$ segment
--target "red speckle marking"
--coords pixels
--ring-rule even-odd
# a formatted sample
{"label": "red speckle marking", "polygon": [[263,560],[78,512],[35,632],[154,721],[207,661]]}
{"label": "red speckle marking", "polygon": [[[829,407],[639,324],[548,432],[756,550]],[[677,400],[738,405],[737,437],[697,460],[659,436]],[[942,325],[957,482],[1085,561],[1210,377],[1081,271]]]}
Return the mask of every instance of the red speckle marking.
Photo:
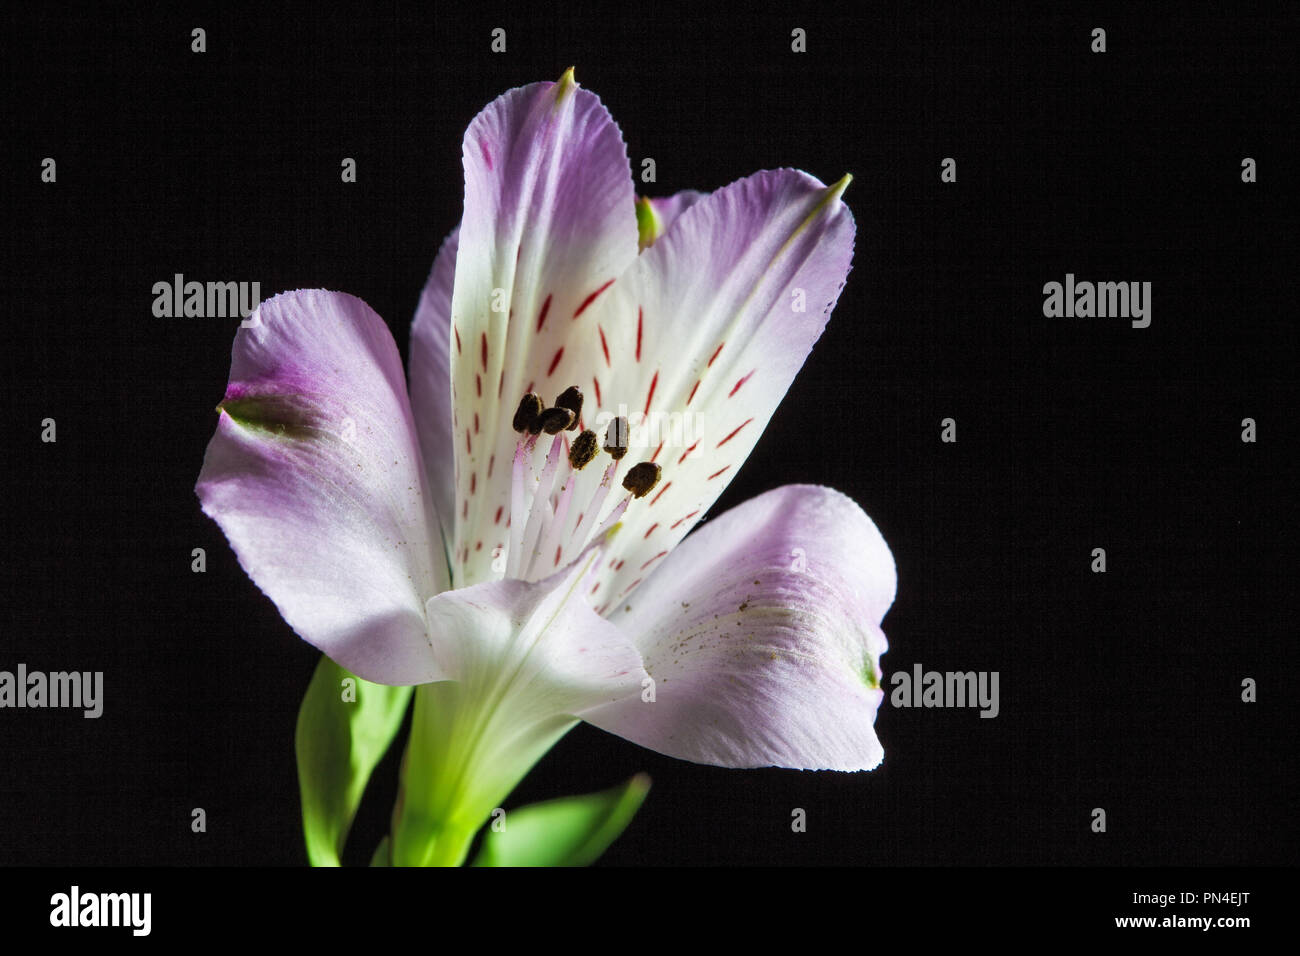
{"label": "red speckle marking", "polygon": [[457,351],[458,354],[461,354],[461,342],[458,330],[454,325],[453,328]]}
{"label": "red speckle marking", "polygon": [[481,380],[481,376],[476,373],[476,397],[481,398],[482,396]]}
{"label": "red speckle marking", "polygon": [[709,476],[707,480],[711,480],[719,476],[729,469],[731,465],[728,465]]}
{"label": "red speckle marking", "polygon": [[720,343],[708,362],[706,367],[711,367],[725,345],[725,341]]}
{"label": "red speckle marking", "polygon": [[643,325],[643,309],[639,305],[638,312],[637,339],[635,357],[636,361],[640,363],[641,357],[641,352]]}
{"label": "red speckle marking", "polygon": [[[462,516],[463,520],[467,519],[468,503],[468,498],[463,501]],[[465,547],[464,551],[467,555],[468,551],[468,547]]]}
{"label": "red speckle marking", "polygon": [[638,578],[623,591],[622,594],[625,595],[638,585],[641,582],[642,578]]}
{"label": "red speckle marking", "polygon": [[561,556],[562,546],[557,546],[554,561],[554,566],[558,566],[560,562]]}
{"label": "red speckle marking", "polygon": [[601,392],[599,383],[597,379],[593,377],[593,382],[595,389],[596,399],[597,405],[602,404],[601,396]]}
{"label": "red speckle marking", "polygon": [[659,553],[647,561],[641,566],[640,570],[644,570],[653,562],[665,556],[668,552],[666,550]]}
{"label": "red speckle marking", "polygon": [[540,311],[537,324],[537,332],[540,332],[542,329],[551,305],[552,299],[552,295],[548,294]]}
{"label": "red speckle marking", "polygon": [[687,457],[689,455],[693,452],[700,442],[698,440],[693,444],[679,457],[678,462],[679,465],[683,463]]}
{"label": "red speckle marking", "polygon": [[[562,358],[565,349],[562,346],[555,354],[546,373],[549,378],[552,375]],[[531,391],[531,386],[529,390]]]}
{"label": "red speckle marking", "polygon": [[658,455],[662,449],[663,445],[662,440],[656,449],[650,460],[652,463],[656,460]]}
{"label": "red speckle marking", "polygon": [[476,542],[475,551],[482,551],[482,541],[480,540]]}
{"label": "red speckle marking", "polygon": [[672,482],[668,481],[663,487],[655,496],[650,503],[651,506],[656,503],[659,499],[671,486]]}
{"label": "red speckle marking", "polygon": [[596,582],[593,587],[589,593],[593,595],[597,592],[600,586],[600,582]]}
{"label": "red speckle marking", "polygon": [[755,371],[756,370],[752,370],[739,380],[737,382],[730,392],[728,397],[734,396],[739,389],[751,378]]}
{"label": "red speckle marking", "polygon": [[491,155],[486,144],[483,140],[480,140],[479,145],[485,162],[490,172],[493,170],[493,164]]}
{"label": "red speckle marking", "polygon": [[466,430],[467,453],[472,455],[472,450],[471,437],[469,429]]}
{"label": "red speckle marking", "polygon": [[620,559],[615,567],[615,571],[620,571],[624,565],[625,561],[621,560]]}
{"label": "red speckle marking", "polygon": [[476,489],[476,473],[471,473],[471,477],[470,494],[474,494]]}
{"label": "red speckle marking", "polygon": [[498,398],[500,398],[502,393],[504,377],[504,367],[501,372],[499,377],[498,390]]}
{"label": "red speckle marking", "polygon": [[605,335],[603,331],[603,328],[598,325],[598,330],[602,349],[607,366],[611,368],[610,357]]}
{"label": "red speckle marking", "polygon": [[474,421],[473,432],[476,434],[480,432],[479,417],[477,411],[474,414]]}
{"label": "red speckle marking", "polygon": [[650,407],[657,384],[658,374],[657,370],[652,378],[647,397],[645,408],[645,414],[649,414]]}
{"label": "red speckle marking", "polygon": [[697,379],[688,397],[686,405],[689,406],[689,405],[693,399],[700,384],[700,380]]}
{"label": "red speckle marking", "polygon": [[748,424],[753,421],[752,417],[748,419],[735,429],[721,441],[720,441],[716,447],[721,447],[724,445]]}
{"label": "red speckle marking", "polygon": [[530,381],[525,390],[525,392],[530,392],[534,391],[535,385],[535,381],[530,380]]}
{"label": "red speckle marking", "polygon": [[653,531],[659,526],[657,522],[651,526],[647,531],[643,537],[648,538]]}
{"label": "red speckle marking", "polygon": [[575,312],[573,318],[578,318],[585,309],[604,291],[616,280],[612,278],[586,297]]}
{"label": "red speckle marking", "polygon": [[494,524],[499,524],[503,511],[503,506],[499,506],[496,512],[494,520]]}
{"label": "red speckle marking", "polygon": [[486,371],[487,366],[488,348],[488,343],[486,333],[481,333],[481,361],[483,366],[483,370]]}
{"label": "red speckle marking", "polygon": [[681,524],[698,514],[698,510],[692,512],[680,519],[671,526],[670,530],[677,528]]}
{"label": "red speckle marking", "polygon": [[493,453],[490,457],[488,469],[487,476],[490,480],[491,477],[495,459],[495,455]]}

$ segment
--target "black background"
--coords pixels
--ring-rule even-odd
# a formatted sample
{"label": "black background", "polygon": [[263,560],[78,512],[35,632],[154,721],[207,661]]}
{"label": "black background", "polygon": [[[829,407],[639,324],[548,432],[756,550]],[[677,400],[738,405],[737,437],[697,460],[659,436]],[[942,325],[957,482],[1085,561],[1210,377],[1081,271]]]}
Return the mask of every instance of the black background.
{"label": "black background", "polygon": [[[897,558],[900,582],[884,669],[999,670],[1002,712],[881,709],[885,764],[868,775],[726,770],[679,763],[580,725],[535,768],[506,806],[606,787],[646,769],[655,787],[605,863],[1074,864],[1252,864],[1294,862],[1296,552],[1287,454],[1295,439],[1295,17],[1238,6],[1137,16],[1130,5],[1044,9],[785,5],[771,14],[674,13],[638,3],[607,9],[572,2],[541,6],[304,7],[255,13],[154,4],[4,20],[5,132],[0,148],[4,219],[3,533],[0,668],[104,670],[106,709],[98,721],[70,711],[0,711],[0,864],[304,864],[292,740],[296,710],[317,658],[247,578],[193,494],[238,320],[152,317],[153,283],[172,279],[260,281],[262,293],[321,286],[358,294],[389,322],[404,357],[415,303],[439,243],[460,219],[460,136],[474,114],[503,90],[575,69],[621,124],[634,168],[656,159],[655,195],[718,187],[758,169],[795,165],[831,182],[848,170],[858,231],[854,267],[828,329],[759,446],[714,511],[786,482],[820,482],[850,493],[876,521]],[[1044,319],[1041,287],[1070,271],[1083,279],[1153,282],[1153,325],[1141,331],[1118,319]],[[346,856],[362,864],[385,831],[396,784],[397,747],[377,770]],[[940,419],[956,418],[959,442],[940,443]],[[940,183],[940,160],[957,158],[958,183]],[[1107,29],[1108,53],[1089,52],[1092,27]],[[1240,702],[1241,678],[1259,681],[1259,702]],[[340,182],[342,157],[358,160],[358,183]],[[1091,808],[1107,809],[1108,833],[1090,832]],[[1092,548],[1107,549],[1108,573],[1090,573]],[[44,156],[57,159],[57,184],[39,182]],[[808,30],[808,53],[790,52],[792,28]],[[1258,420],[1259,443],[1240,442],[1245,416]],[[42,418],[57,419],[57,444],[40,442]],[[489,52],[495,26],[507,29],[508,53]],[[1244,156],[1258,160],[1258,183],[1241,183]],[[191,808],[207,810],[207,833],[190,832]],[[207,30],[207,53],[189,52],[193,27]],[[807,810],[808,832],[791,833],[793,807]],[[194,547],[207,549],[207,573],[190,572]]]}

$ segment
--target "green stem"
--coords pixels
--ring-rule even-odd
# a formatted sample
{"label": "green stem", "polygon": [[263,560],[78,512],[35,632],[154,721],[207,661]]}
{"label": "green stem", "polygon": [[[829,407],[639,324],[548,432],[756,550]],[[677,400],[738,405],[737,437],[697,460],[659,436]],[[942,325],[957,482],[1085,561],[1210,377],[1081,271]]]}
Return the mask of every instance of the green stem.
{"label": "green stem", "polygon": [[419,686],[416,691],[411,733],[403,759],[398,798],[392,814],[391,843],[394,866],[456,866],[463,863],[475,835],[527,771],[577,720],[567,715],[521,716],[510,708],[511,697],[494,686],[483,687],[447,682]]}

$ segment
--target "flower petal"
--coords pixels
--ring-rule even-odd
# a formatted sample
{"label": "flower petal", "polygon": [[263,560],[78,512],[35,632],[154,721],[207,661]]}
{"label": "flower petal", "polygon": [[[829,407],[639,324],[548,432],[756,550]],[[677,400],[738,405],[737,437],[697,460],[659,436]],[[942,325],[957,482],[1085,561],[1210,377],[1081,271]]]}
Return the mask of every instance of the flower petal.
{"label": "flower petal", "polygon": [[196,489],[204,511],[221,526],[246,572],[271,599],[298,634],[365,680],[394,685],[419,683],[439,678],[425,627],[424,603],[447,584],[446,566],[420,460],[400,359],[386,324],[362,301],[344,294],[315,290],[282,294],[263,303],[234,339],[230,379]]}
{"label": "flower petal", "polygon": [[614,701],[639,688],[645,675],[638,650],[623,630],[593,612],[581,595],[601,552],[592,548],[578,561],[542,581],[496,580],[442,593],[428,600],[427,615],[441,672],[485,697],[498,697],[512,715],[579,716],[589,708]]}
{"label": "flower petal", "polygon": [[419,688],[403,778],[403,798],[394,836],[395,859],[421,863],[436,846],[440,833],[473,831],[524,775],[587,710],[638,692],[646,677],[639,654],[625,632],[594,613],[580,595],[598,551],[594,550],[550,578],[531,583],[510,579],[486,582],[437,595],[428,602],[427,611],[441,670],[455,679]]}
{"label": "flower petal", "polygon": [[456,228],[442,243],[421,296],[411,328],[410,351],[410,400],[432,499],[442,527],[444,542],[450,543],[454,527],[455,479],[450,376],[451,305],[459,232]]}
{"label": "flower petal", "polygon": [[452,370],[457,494],[453,563],[465,572],[458,585],[500,577],[491,567],[493,550],[508,543],[499,509],[509,514],[512,459],[516,436],[510,425],[515,407],[524,391],[536,389],[549,401],[576,381],[571,368],[590,366],[577,356],[582,344],[572,344],[572,325],[637,256],[637,231],[631,175],[622,135],[596,96],[576,87],[570,71],[557,83],[539,83],[513,90],[494,101],[471,122],[463,144],[466,191],[452,301]]}
{"label": "flower petal", "polygon": [[781,170],[758,173],[706,196],[683,211],[663,237],[641,255],[589,321],[599,329],[613,362],[602,384],[599,406],[588,411],[589,422],[629,414],[632,423],[630,462],[649,458],[664,468],[659,489],[627,510],[615,565],[605,567],[595,602],[606,613],[635,587],[707,511],[744,462],[826,324],[850,267],[854,235],[853,217],[839,198],[849,177],[829,188],[801,171]]}
{"label": "flower petal", "polygon": [[728,767],[775,766],[804,769],[858,770],[875,768],[884,755],[872,724],[883,696],[879,658],[888,645],[878,625],[894,599],[896,579],[892,555],[873,523],[851,499],[829,488],[786,485],[747,502],[706,524],[684,542],[620,609],[617,623],[635,636],[656,689],[654,703],[636,696],[587,713],[583,719],[637,743],[673,757]]}

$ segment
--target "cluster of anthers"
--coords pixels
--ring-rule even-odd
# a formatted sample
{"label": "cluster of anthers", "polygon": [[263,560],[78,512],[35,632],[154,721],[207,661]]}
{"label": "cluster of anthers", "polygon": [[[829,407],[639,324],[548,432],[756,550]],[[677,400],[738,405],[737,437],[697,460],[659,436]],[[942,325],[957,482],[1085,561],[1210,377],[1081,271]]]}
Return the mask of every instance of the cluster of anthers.
{"label": "cluster of anthers", "polygon": [[[513,462],[510,539],[505,577],[532,581],[551,570],[543,556],[555,555],[552,563],[558,565],[561,551],[574,544],[580,554],[590,541],[602,539],[620,520],[632,500],[646,496],[660,482],[662,467],[651,461],[638,462],[624,474],[621,485],[629,494],[617,504],[597,531],[591,532],[608,496],[622,459],[628,453],[628,420],[619,415],[610,422],[601,445],[595,432],[584,428],[570,441],[566,433],[580,429],[584,395],[577,386],[568,387],[557,399],[553,407],[546,407],[538,394],[529,391],[521,399],[513,419],[513,429],[520,434]],[[577,481],[577,473],[590,464],[602,448],[612,458],[586,508],[579,514],[572,535],[563,535]],[[544,433],[554,437],[541,474],[533,480],[530,465],[538,438]],[[567,451],[567,470],[560,476],[560,458]],[[561,483],[553,505],[551,496],[558,478]]]}

